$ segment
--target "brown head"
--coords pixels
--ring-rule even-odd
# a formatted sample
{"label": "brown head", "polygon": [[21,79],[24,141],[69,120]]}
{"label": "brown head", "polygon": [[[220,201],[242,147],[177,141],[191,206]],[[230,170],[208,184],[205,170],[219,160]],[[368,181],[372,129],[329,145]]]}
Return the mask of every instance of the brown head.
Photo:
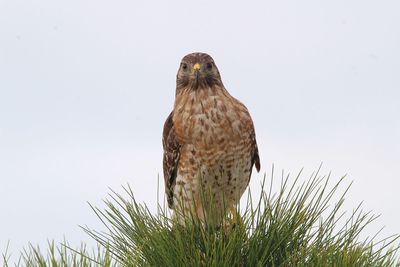
{"label": "brown head", "polygon": [[199,90],[207,88],[211,88],[215,86],[222,86],[222,81],[218,69],[213,60],[211,56],[205,53],[192,53],[187,55],[182,59],[177,75],[177,92],[183,89],[190,90]]}

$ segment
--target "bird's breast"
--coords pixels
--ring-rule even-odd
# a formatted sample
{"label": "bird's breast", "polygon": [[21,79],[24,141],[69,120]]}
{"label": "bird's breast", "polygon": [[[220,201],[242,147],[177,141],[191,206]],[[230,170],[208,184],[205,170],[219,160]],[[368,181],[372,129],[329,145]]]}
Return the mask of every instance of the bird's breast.
{"label": "bird's breast", "polygon": [[222,146],[228,142],[232,142],[236,139],[240,140],[243,129],[243,117],[240,110],[236,107],[234,102],[224,96],[215,95],[204,97],[200,97],[195,95],[187,97],[186,101],[182,101],[175,106],[174,122],[178,136],[183,143],[190,143],[199,147],[203,147],[206,149],[211,146]]}

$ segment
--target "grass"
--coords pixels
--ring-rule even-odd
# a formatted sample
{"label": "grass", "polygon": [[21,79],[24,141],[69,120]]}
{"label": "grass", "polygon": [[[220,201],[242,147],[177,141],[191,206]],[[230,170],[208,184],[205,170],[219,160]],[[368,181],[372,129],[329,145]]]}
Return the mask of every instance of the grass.
{"label": "grass", "polygon": [[[151,213],[146,205],[137,202],[130,187],[124,187],[124,196],[112,190],[105,202],[107,208],[101,209],[92,206],[93,211],[106,227],[104,232],[86,227],[81,228],[96,241],[100,247],[89,253],[84,246],[77,250],[71,249],[69,245],[63,244],[57,248],[51,242],[45,256],[39,249],[32,246],[22,253],[19,261],[15,266],[230,266],[400,266],[399,258],[398,235],[380,239],[377,235],[362,240],[366,227],[375,221],[377,216],[363,211],[360,204],[349,215],[343,211],[343,204],[349,187],[342,188],[343,178],[336,183],[331,184],[329,176],[322,178],[317,170],[306,182],[301,182],[301,171],[293,180],[288,176],[281,178],[279,191],[274,193],[271,189],[276,181],[272,178],[268,179],[271,183],[268,187],[262,182],[260,196],[255,200],[249,191],[245,206],[237,208],[241,215],[234,219],[230,216],[223,216],[221,227],[216,227],[200,223],[194,215],[189,217],[185,227],[174,222],[166,208],[160,206],[156,214]],[[3,257],[5,266],[8,266],[6,253]]]}
{"label": "grass", "polygon": [[98,246],[95,250],[88,252],[84,244],[77,250],[70,248],[69,244],[65,241],[57,247],[53,241],[48,243],[47,251],[43,253],[40,248],[30,245],[20,254],[18,261],[11,265],[9,262],[9,256],[7,256],[7,249],[3,257],[3,267],[9,266],[40,267],[52,266],[55,267],[61,266],[88,267],[104,267],[119,266],[111,257],[108,249]]}

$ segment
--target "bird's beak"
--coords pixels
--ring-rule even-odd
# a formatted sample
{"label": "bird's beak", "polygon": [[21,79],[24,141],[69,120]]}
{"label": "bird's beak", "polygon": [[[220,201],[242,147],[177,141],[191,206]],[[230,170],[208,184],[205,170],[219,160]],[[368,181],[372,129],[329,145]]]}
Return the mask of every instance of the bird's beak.
{"label": "bird's beak", "polygon": [[201,65],[198,63],[197,63],[193,65],[193,69],[194,71],[199,70],[201,69]]}
{"label": "bird's beak", "polygon": [[201,65],[199,63],[195,63],[197,64],[194,64],[192,69],[194,74],[195,74],[197,80],[200,76]]}

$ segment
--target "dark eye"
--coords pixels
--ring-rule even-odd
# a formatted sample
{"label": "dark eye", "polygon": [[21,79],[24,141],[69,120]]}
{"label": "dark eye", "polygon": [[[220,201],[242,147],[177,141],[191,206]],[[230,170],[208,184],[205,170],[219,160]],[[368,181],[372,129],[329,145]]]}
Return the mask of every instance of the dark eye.
{"label": "dark eye", "polygon": [[182,68],[183,70],[187,70],[188,67],[186,63],[182,63]]}
{"label": "dark eye", "polygon": [[211,70],[213,66],[212,67],[212,63],[207,63],[206,66],[207,70]]}

